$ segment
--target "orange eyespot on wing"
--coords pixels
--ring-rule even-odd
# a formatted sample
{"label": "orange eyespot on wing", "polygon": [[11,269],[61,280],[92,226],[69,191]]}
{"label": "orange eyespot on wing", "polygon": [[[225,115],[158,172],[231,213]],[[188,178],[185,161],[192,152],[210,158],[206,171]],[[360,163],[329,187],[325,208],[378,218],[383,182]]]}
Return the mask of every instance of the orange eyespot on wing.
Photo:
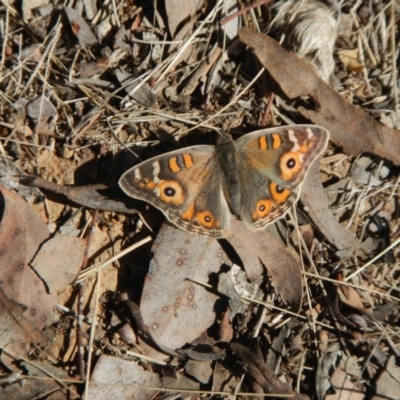
{"label": "orange eyespot on wing", "polygon": [[302,166],[303,162],[303,154],[295,151],[291,151],[282,155],[280,159],[280,164],[281,178],[285,180],[291,180],[300,170]]}
{"label": "orange eyespot on wing", "polygon": [[289,189],[286,189],[278,185],[274,182],[270,182],[270,190],[274,201],[279,204],[284,203],[287,199],[291,193]]}
{"label": "orange eyespot on wing", "polygon": [[255,210],[252,214],[252,217],[253,221],[264,218],[270,213],[272,207],[272,203],[271,199],[262,199],[258,201],[256,205]]}
{"label": "orange eyespot on wing", "polygon": [[155,190],[158,196],[161,201],[165,203],[172,204],[176,206],[182,205],[185,200],[185,197],[181,185],[177,181],[171,180],[163,180],[156,184]]}
{"label": "orange eyespot on wing", "polygon": [[219,228],[220,226],[219,222],[218,221],[210,211],[206,211],[202,212],[199,212],[196,216],[197,220],[199,224],[208,229],[215,228]]}

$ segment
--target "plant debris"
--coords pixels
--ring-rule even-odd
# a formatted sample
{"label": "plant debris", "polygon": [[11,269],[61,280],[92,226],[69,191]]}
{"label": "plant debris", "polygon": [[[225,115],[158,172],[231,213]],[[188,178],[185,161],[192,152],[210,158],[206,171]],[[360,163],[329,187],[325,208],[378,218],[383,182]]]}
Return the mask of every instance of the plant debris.
{"label": "plant debris", "polygon": [[[379,2],[259,1],[245,5],[233,0],[214,2],[204,0],[152,2],[79,0],[69,4],[48,0],[0,2],[2,46],[0,66],[0,300],[1,398],[136,398],[205,398],[280,394],[303,399],[343,399],[396,398],[399,392],[400,160],[400,128],[398,55],[400,48],[400,5],[393,0]],[[300,200],[283,219],[263,231],[249,232],[233,217],[228,237],[217,240],[188,234],[166,223],[163,215],[149,204],[126,197],[116,182],[131,167],[152,157],[189,146],[216,143],[216,132],[227,131],[234,139],[258,129],[291,124],[318,124],[330,131],[330,145],[303,182]]]}

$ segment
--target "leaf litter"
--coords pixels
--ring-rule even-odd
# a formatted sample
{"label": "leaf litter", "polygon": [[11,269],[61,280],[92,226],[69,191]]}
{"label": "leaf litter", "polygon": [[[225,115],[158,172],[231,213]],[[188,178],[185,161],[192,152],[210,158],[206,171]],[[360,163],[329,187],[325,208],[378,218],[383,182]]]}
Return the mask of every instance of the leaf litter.
{"label": "leaf litter", "polygon": [[[173,0],[158,8],[148,3],[79,1],[72,7],[63,7],[55,2],[3,2],[0,7],[2,25],[0,165],[2,202],[0,259],[2,316],[2,395],[18,398],[163,397],[175,394],[186,397],[233,395],[249,398],[251,393],[283,393],[304,398],[393,398],[398,392],[398,349],[399,205],[399,100],[396,58],[400,43],[398,27],[400,9],[394,0],[369,5],[359,2],[323,5],[316,1],[257,2],[243,9],[235,2],[189,1],[179,8]],[[125,170],[143,159],[189,145],[215,142],[214,129],[224,129],[237,136],[264,126],[309,122],[322,125],[331,132],[331,146],[306,178],[297,210],[264,232],[249,233],[235,220],[229,238],[219,242],[186,234],[164,223],[161,214],[142,202],[125,198],[114,184]],[[252,82],[258,71],[256,58],[267,71]],[[148,246],[149,231],[155,242]]]}

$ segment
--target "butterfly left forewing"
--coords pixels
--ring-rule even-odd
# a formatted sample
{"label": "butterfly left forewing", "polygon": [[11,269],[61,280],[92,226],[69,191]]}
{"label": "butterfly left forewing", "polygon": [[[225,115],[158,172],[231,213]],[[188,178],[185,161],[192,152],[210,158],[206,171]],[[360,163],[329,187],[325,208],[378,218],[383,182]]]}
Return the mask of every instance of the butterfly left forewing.
{"label": "butterfly left forewing", "polygon": [[250,133],[242,137],[235,142],[239,149],[240,161],[238,165],[241,185],[252,190],[242,190],[242,210],[240,216],[249,229],[261,229],[278,218],[282,217],[297,199],[299,192],[299,188],[312,164],[326,147],[329,135],[325,128],[309,125],[297,125],[262,130]]}
{"label": "butterfly left forewing", "polygon": [[164,154],[145,161],[132,168],[123,174],[119,182],[121,188],[131,197],[146,201],[162,211],[169,221],[178,227],[188,232],[211,237],[222,237],[228,228],[228,207],[222,192],[221,175],[214,171],[218,171],[218,164],[215,159],[215,146],[194,146]]}

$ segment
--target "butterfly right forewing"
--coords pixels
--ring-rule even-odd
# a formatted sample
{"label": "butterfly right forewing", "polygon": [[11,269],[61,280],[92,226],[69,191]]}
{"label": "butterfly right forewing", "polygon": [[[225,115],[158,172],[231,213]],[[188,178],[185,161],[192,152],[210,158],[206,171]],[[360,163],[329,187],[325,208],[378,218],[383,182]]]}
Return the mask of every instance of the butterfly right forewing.
{"label": "butterfly right forewing", "polygon": [[240,217],[250,230],[261,229],[278,218],[284,216],[298,197],[301,184],[304,180],[311,165],[326,147],[329,136],[328,131],[321,127],[310,125],[297,125],[266,129],[250,133],[242,137],[235,142],[239,150],[238,166],[241,185],[249,190],[242,190],[241,204],[242,208]]}

